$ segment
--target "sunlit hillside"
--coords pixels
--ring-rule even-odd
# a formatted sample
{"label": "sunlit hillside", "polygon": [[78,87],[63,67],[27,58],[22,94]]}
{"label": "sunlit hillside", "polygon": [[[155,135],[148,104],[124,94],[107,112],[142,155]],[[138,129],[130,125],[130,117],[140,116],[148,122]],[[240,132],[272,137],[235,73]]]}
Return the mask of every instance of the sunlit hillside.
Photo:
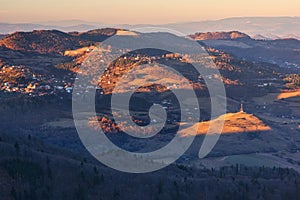
{"label": "sunlit hillside", "polygon": [[249,132],[263,131],[267,131],[271,130],[271,128],[262,122],[260,119],[253,115],[240,111],[242,112],[234,113],[228,113],[217,118],[211,121],[203,122],[201,122],[193,126],[198,126],[198,131],[197,133],[193,132],[191,132],[191,130],[195,130],[194,127],[188,128],[181,131],[181,136],[192,136],[205,134],[209,131],[209,126],[211,126],[211,133],[214,134],[218,133],[215,127],[217,127],[220,123],[224,122],[224,125],[222,130],[222,134],[240,133]]}
{"label": "sunlit hillside", "polygon": [[295,90],[291,91],[283,91],[278,95],[277,99],[284,99],[293,97],[300,96],[300,90]]}

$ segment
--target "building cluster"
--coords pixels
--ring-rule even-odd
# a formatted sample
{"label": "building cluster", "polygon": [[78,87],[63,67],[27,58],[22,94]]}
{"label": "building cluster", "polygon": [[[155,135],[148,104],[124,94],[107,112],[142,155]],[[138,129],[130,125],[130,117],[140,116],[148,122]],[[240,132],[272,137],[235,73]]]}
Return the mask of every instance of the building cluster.
{"label": "building cluster", "polygon": [[51,94],[72,93],[73,89],[72,82],[73,84],[74,79],[72,74],[68,74],[62,78],[58,78],[54,75],[46,76],[48,75],[42,75],[31,73],[26,67],[22,66],[3,66],[0,71],[0,90],[4,92],[13,92],[17,93],[26,94],[30,96],[42,96]]}

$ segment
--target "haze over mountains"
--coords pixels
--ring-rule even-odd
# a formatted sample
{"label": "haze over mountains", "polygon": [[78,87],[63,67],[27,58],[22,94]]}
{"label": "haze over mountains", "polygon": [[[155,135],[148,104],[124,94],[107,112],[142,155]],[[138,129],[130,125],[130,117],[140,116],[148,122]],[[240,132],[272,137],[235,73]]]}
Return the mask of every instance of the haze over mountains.
{"label": "haze over mountains", "polygon": [[188,23],[170,24],[168,27],[180,30],[186,33],[191,33],[199,31],[203,32],[218,31],[228,31],[237,30],[245,33],[253,37],[259,37],[263,36],[263,37],[275,39],[279,37],[282,38],[288,38],[292,37],[295,38],[299,38],[300,34],[300,17],[241,17],[239,18],[230,18],[213,21],[192,22]]}
{"label": "haze over mountains", "polygon": [[130,29],[145,27],[158,27],[174,29],[185,34],[191,34],[197,32],[204,32],[227,31],[237,30],[245,33],[255,38],[262,39],[294,38],[300,38],[300,17],[238,17],[236,18],[228,18],[219,20],[215,20],[194,22],[177,23],[157,25],[148,24],[134,25],[125,24],[117,25],[106,24],[94,22],[89,22],[78,20],[69,20],[34,23],[18,23],[14,24],[4,23],[0,23],[0,34],[6,34],[18,31],[31,31],[37,29],[54,29],[67,32],[74,31],[85,31],[98,28],[109,27],[114,27]]}

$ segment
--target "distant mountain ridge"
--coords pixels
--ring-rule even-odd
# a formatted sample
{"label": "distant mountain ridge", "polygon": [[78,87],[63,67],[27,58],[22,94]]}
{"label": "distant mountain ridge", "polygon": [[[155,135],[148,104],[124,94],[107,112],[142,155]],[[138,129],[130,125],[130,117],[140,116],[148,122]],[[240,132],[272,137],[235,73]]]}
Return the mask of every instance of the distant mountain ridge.
{"label": "distant mountain ridge", "polygon": [[191,34],[197,32],[219,32],[237,30],[241,32],[245,33],[253,37],[257,35],[262,35],[262,36],[270,39],[287,38],[300,38],[300,17],[235,17],[233,18],[228,18],[224,19],[195,22],[179,23],[163,25],[164,27],[177,30],[187,34]]}
{"label": "distant mountain ridge", "polygon": [[25,32],[36,30],[53,30],[53,29],[62,31],[67,32],[78,31],[80,32],[95,29],[103,27],[104,26],[98,26],[86,24],[75,24],[71,26],[66,26],[50,25],[46,25],[30,23],[19,23],[15,24],[5,23],[0,23],[0,34],[10,34],[16,32],[24,31]]}
{"label": "distant mountain ridge", "polygon": [[94,29],[108,27],[130,29],[129,30],[146,27],[153,27],[173,29],[182,33],[188,35],[198,32],[226,32],[236,30],[247,34],[255,38],[275,39],[284,38],[293,38],[300,39],[300,17],[235,17],[233,18],[229,18],[217,20],[211,20],[194,22],[174,23],[158,25],[144,24],[137,25],[123,24],[105,24],[93,22],[88,22],[80,20],[69,20],[50,22],[41,22],[37,24],[31,23],[19,23],[15,24],[5,23],[0,23],[0,34],[9,34],[18,31],[30,31],[38,29],[49,30],[55,29],[66,32],[70,32],[75,31],[82,32]]}
{"label": "distant mountain ridge", "polygon": [[197,33],[190,35],[190,37],[196,40],[220,40],[237,39],[251,39],[251,37],[246,34],[242,33],[238,31],[232,31],[228,32],[211,32],[201,33]]}

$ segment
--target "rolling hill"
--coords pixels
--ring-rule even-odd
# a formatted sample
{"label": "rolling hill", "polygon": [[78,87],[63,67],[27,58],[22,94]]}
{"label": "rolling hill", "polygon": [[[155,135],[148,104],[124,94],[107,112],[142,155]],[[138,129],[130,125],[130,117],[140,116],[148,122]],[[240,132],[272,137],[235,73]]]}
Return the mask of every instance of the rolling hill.
{"label": "rolling hill", "polygon": [[25,32],[17,32],[13,34],[7,36],[0,40],[0,45],[10,49],[15,50],[31,52],[35,52],[43,54],[51,53],[55,53],[62,54],[66,49],[70,49],[75,47],[79,47],[80,45],[78,38],[75,37],[66,33],[54,30],[50,31],[39,30],[41,31]]}
{"label": "rolling hill", "polygon": [[194,125],[194,126],[198,126],[198,130],[195,134],[195,132],[191,132],[190,130],[195,130],[194,127],[182,130],[181,135],[183,137],[200,135],[207,134],[210,125],[212,127],[212,131],[211,134],[216,134],[213,129],[216,125],[224,120],[224,126],[221,134],[227,134],[244,133],[249,132],[268,131],[272,128],[262,122],[259,118],[251,114],[248,114],[244,112],[238,112],[236,113],[228,113],[210,121],[204,122],[199,122],[199,123]]}
{"label": "rolling hill", "polygon": [[117,29],[98,29],[86,32],[76,32],[66,33],[56,30],[37,30],[30,32],[18,32],[8,35],[0,40],[0,46],[5,47],[12,50],[30,52],[44,54],[58,54],[63,55],[66,50],[70,50],[80,48],[92,44],[96,42],[101,42],[111,36],[117,33]]}

